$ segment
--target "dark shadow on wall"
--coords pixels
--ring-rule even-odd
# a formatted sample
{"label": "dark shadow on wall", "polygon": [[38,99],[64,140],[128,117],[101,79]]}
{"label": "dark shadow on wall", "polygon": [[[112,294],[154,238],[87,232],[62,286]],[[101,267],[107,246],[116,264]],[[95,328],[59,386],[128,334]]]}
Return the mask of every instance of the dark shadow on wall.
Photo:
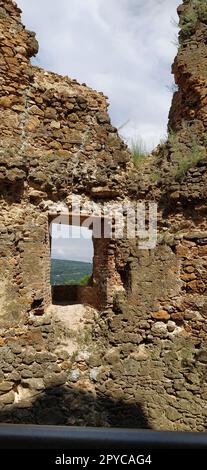
{"label": "dark shadow on wall", "polygon": [[25,424],[54,425],[85,426],[110,427],[134,428],[139,429],[149,429],[148,423],[140,404],[128,404],[121,400],[115,400],[110,397],[103,396],[94,397],[92,393],[86,392],[77,388],[71,388],[63,386],[54,386],[46,389],[41,393],[37,394],[30,405],[24,401],[12,406],[7,405],[0,413],[0,423]]}
{"label": "dark shadow on wall", "polygon": [[11,205],[18,202],[21,202],[22,199],[24,194],[24,186],[23,181],[18,182],[14,181],[9,181],[6,179],[2,182],[1,180],[0,195],[3,199],[8,205]]}

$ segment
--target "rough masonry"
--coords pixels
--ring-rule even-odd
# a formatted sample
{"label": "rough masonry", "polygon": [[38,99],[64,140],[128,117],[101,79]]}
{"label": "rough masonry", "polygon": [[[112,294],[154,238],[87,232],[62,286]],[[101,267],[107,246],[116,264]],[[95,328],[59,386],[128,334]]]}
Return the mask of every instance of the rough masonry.
{"label": "rough masonry", "polygon": [[[107,111],[107,100],[103,95],[67,77],[62,77],[31,65],[30,58],[39,52],[35,34],[26,30],[21,21],[20,11],[12,0],[0,0],[0,187],[1,191],[0,232],[0,364],[0,418],[2,422],[53,424],[140,427],[156,429],[205,431],[206,427],[207,406],[207,297],[206,293],[207,269],[207,207],[206,203],[207,169],[206,149],[207,137],[207,4],[202,0],[185,0],[178,10],[180,21],[179,46],[173,69],[177,86],[169,116],[169,138],[135,168],[130,153],[111,124]],[[62,321],[62,312],[54,305],[49,282],[50,266],[50,240],[48,226],[49,221],[71,209],[71,196],[79,195],[83,204],[94,202],[100,208],[107,202],[119,203],[156,202],[158,206],[158,243],[155,249],[140,250],[138,238],[127,240],[99,239],[94,245],[94,277],[92,290],[82,294],[82,302],[87,304],[82,318],[69,324]]]}

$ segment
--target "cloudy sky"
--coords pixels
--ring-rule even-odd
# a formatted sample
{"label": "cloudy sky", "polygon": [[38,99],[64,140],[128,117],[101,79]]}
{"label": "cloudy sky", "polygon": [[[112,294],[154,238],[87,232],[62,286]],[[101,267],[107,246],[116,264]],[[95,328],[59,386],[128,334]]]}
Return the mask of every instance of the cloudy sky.
{"label": "cloudy sky", "polygon": [[92,231],[82,227],[80,227],[52,224],[52,242],[51,257],[57,259],[65,259],[79,261],[88,262],[92,262],[93,258],[93,252]]}
{"label": "cloudy sky", "polygon": [[141,137],[149,149],[157,145],[166,133],[167,118],[172,97],[169,90],[174,82],[171,73],[171,64],[176,53],[175,39],[178,31],[173,24],[173,19],[177,19],[176,9],[181,0],[17,0],[17,4],[23,9],[23,20],[28,29],[36,31],[40,47],[39,55],[33,60],[34,64],[73,78],[103,92],[109,97],[110,105],[109,110],[113,125],[119,127],[128,122],[119,132],[130,144],[130,139]]}

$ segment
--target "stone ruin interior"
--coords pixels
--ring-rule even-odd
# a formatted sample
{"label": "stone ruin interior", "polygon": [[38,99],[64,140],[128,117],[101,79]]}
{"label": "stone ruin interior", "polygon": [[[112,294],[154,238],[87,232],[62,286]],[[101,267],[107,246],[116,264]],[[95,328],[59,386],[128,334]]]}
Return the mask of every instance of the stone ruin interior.
{"label": "stone ruin interior", "polygon": [[[34,33],[27,30],[22,23],[20,10],[13,0],[0,0],[0,205],[0,418],[1,422],[91,426],[119,426],[162,430],[205,431],[207,412],[207,296],[206,292],[207,270],[207,207],[206,200],[207,178],[207,7],[206,2],[185,0],[178,9],[180,26],[178,51],[172,69],[178,89],[174,95],[169,115],[167,142],[160,144],[136,169],[129,150],[110,121],[106,96],[76,81],[31,65],[30,58],[38,53],[38,44]],[[58,217],[71,217],[72,198],[79,195],[81,206],[88,208],[94,203],[102,215],[105,204],[135,206],[139,203],[156,203],[158,208],[157,244],[154,248],[140,249],[139,238],[94,238],[93,283],[69,293],[70,287],[55,290],[50,284],[50,254],[51,244],[49,225]],[[82,219],[91,215],[87,208]],[[74,304],[66,301],[74,295]],[[190,12],[194,19],[186,22]]]}

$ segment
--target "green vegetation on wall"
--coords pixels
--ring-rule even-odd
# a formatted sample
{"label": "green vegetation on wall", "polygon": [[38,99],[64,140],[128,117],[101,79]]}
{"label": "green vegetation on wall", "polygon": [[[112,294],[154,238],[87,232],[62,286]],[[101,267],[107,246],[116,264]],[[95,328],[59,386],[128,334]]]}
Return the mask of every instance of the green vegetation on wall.
{"label": "green vegetation on wall", "polygon": [[131,139],[130,148],[131,153],[132,155],[132,159],[135,166],[138,167],[142,161],[146,156],[148,152],[147,151],[146,146],[144,142],[141,138],[136,137]]}
{"label": "green vegetation on wall", "polygon": [[181,30],[180,34],[181,42],[186,39],[190,37],[191,35],[195,33],[196,29],[197,22],[199,21],[203,22],[207,24],[207,4],[206,0],[191,0],[187,8],[186,12],[181,18],[180,24]]}
{"label": "green vegetation on wall", "polygon": [[180,138],[176,133],[172,132],[169,133],[168,141],[170,145],[172,154],[172,159],[173,165],[170,171],[170,175],[178,179],[182,179],[186,174],[190,168],[195,167],[198,163],[206,158],[206,151],[204,147],[202,147],[198,141],[197,136],[193,134],[191,130],[187,124],[183,124],[182,127],[191,145],[189,146],[184,145]]}

